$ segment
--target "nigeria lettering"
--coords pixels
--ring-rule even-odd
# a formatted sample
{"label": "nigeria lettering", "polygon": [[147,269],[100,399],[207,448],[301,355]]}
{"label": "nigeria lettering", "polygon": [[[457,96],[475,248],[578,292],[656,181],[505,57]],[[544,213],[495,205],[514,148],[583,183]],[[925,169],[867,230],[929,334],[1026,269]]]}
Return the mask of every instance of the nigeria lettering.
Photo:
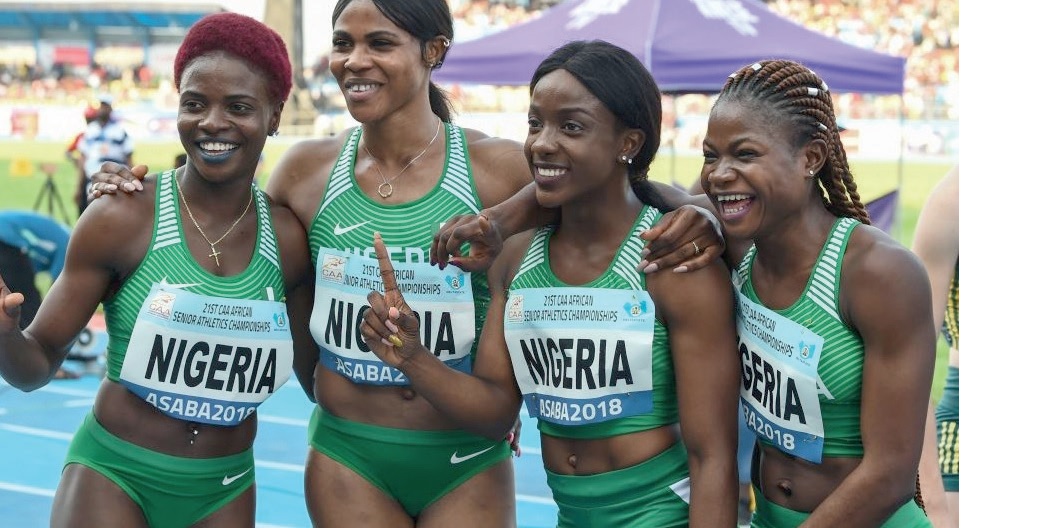
{"label": "nigeria lettering", "polygon": [[559,339],[541,338],[520,339],[523,358],[534,383],[540,385],[570,389],[591,389],[617,386],[621,384],[633,385],[634,381],[624,340],[615,340],[613,344],[606,339],[595,340],[563,338]]}
{"label": "nigeria lettering", "polygon": [[757,401],[768,412],[778,418],[789,421],[794,418],[798,420],[800,424],[806,424],[807,420],[797,387],[794,379],[786,375],[784,371],[776,368],[764,358],[749,349],[745,343],[740,343],[740,354],[742,361],[742,380],[744,393]]}
{"label": "nigeria lettering", "polygon": [[168,338],[156,333],[144,375],[146,379],[164,383],[177,384],[183,382],[188,387],[203,386],[208,389],[244,393],[274,393],[277,356],[276,349],[252,348],[221,343],[213,344],[203,341],[191,343],[187,339]]}
{"label": "nigeria lettering", "polygon": [[[372,351],[364,342],[359,328],[365,311],[358,308],[352,303],[331,297],[327,313],[324,335],[324,344],[341,349],[348,350],[358,349],[363,352]],[[455,337],[450,312],[419,311],[414,313],[419,322],[419,336],[422,343],[437,357],[456,355]]]}

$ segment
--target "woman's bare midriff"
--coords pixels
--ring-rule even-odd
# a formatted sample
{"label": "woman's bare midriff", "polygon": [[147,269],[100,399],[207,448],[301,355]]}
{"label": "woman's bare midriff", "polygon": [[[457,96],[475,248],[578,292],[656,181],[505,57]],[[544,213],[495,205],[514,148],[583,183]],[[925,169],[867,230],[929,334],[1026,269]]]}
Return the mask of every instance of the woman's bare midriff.
{"label": "woman's bare midriff", "polygon": [[825,457],[819,465],[786,454],[772,447],[757,445],[759,468],[757,473],[757,458],[753,462],[753,482],[766,496],[772,502],[786,508],[800,512],[811,512],[821,504],[861,462],[861,458],[847,457]]}
{"label": "woman's bare midriff", "polygon": [[541,447],[544,467],[551,472],[564,475],[592,475],[635,466],[665,451],[680,439],[678,428],[674,424],[654,429],[607,438],[582,440],[550,436],[546,434],[541,434]]}
{"label": "woman's bare midriff", "polygon": [[357,384],[320,365],[317,369],[315,384],[316,401],[328,412],[343,419],[385,427],[415,430],[440,430],[459,429],[454,423],[438,411],[425,399],[409,386],[386,386]]}
{"label": "woman's bare midriff", "polygon": [[250,448],[256,436],[257,428],[256,413],[250,416],[237,426],[222,426],[189,422],[166,415],[119,384],[105,378],[100,386],[93,410],[98,421],[107,431],[126,441],[153,451],[175,456],[194,458],[208,458],[226,456],[240,453]]}

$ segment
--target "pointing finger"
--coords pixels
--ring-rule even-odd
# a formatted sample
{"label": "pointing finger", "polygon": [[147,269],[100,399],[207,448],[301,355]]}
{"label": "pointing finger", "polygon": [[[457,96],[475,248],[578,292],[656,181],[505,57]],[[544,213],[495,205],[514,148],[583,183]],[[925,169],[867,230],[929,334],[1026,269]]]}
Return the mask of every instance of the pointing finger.
{"label": "pointing finger", "polygon": [[374,249],[380,272],[384,288],[384,296],[388,305],[396,307],[404,305],[404,299],[399,291],[393,267],[386,247],[379,232],[374,232]]}

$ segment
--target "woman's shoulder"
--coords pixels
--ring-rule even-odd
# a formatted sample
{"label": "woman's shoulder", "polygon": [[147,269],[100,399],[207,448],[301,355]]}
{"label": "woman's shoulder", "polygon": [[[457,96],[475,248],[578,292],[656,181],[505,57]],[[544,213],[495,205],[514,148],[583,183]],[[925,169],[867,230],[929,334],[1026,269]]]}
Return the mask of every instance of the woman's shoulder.
{"label": "woman's shoulder", "polygon": [[866,274],[866,278],[880,278],[899,273],[908,265],[921,265],[910,249],[903,245],[887,233],[874,226],[863,224],[857,224],[850,236],[843,261],[843,274]]}
{"label": "woman's shoulder", "polygon": [[476,129],[460,127],[466,138],[472,157],[491,158],[505,154],[523,154],[523,145],[516,141],[502,137],[492,136],[482,131]]}
{"label": "woman's shoulder", "polygon": [[888,303],[912,302],[921,298],[929,299],[929,279],[922,261],[909,249],[886,233],[873,226],[858,224],[851,235],[843,259],[840,289],[841,303],[849,307],[857,305],[859,299],[868,302],[874,302],[883,299]]}
{"label": "woman's shoulder", "polygon": [[334,135],[316,138],[309,138],[298,141],[289,147],[284,154],[282,159],[288,157],[302,159],[310,159],[316,157],[323,157],[328,154],[334,156],[338,155],[341,150],[348,135],[353,128],[349,128]]}
{"label": "woman's shoulder", "polygon": [[522,144],[512,140],[488,135],[483,132],[471,129],[463,129],[466,135],[470,161],[482,200],[488,205],[495,205],[508,198],[532,181]]}

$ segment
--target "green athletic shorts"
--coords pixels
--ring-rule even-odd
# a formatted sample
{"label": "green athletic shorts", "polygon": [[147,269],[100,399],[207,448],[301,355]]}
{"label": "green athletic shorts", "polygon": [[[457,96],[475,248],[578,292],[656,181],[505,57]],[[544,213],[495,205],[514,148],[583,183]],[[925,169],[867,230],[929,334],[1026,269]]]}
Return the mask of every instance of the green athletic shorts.
{"label": "green athletic shorts", "polygon": [[249,489],[255,483],[253,448],[238,454],[222,457],[201,459],[180,457],[155,452],[120,439],[103,428],[91,411],[72,439],[65,464],[81,464],[103,475],[121,488],[141,509],[151,528],[181,528],[192,525],[217,511]]}
{"label": "green athletic shorts", "polygon": [[687,528],[689,517],[690,481],[686,450],[680,441],[667,450],[635,466],[593,475],[563,475],[547,471],[547,481],[559,509],[557,528],[603,528],[610,527]]}
{"label": "green athletic shorts", "polygon": [[[764,496],[758,488],[754,485],[755,510],[752,516],[750,528],[796,528],[811,515],[810,514],[788,509],[769,501]],[[882,528],[932,528],[932,524],[927,517],[923,509],[916,504],[914,500],[910,500],[900,508],[879,527]]]}
{"label": "green athletic shorts", "polygon": [[939,463],[944,489],[949,492],[959,492],[959,367],[949,366],[941,399],[935,410]]}
{"label": "green athletic shorts", "polygon": [[469,479],[509,457],[511,452],[505,439],[493,440],[461,430],[441,431],[428,431],[387,428],[350,421],[335,416],[316,406],[310,421],[308,435],[311,447],[357,473],[394,500],[398,501],[409,515],[415,517],[426,508]]}

